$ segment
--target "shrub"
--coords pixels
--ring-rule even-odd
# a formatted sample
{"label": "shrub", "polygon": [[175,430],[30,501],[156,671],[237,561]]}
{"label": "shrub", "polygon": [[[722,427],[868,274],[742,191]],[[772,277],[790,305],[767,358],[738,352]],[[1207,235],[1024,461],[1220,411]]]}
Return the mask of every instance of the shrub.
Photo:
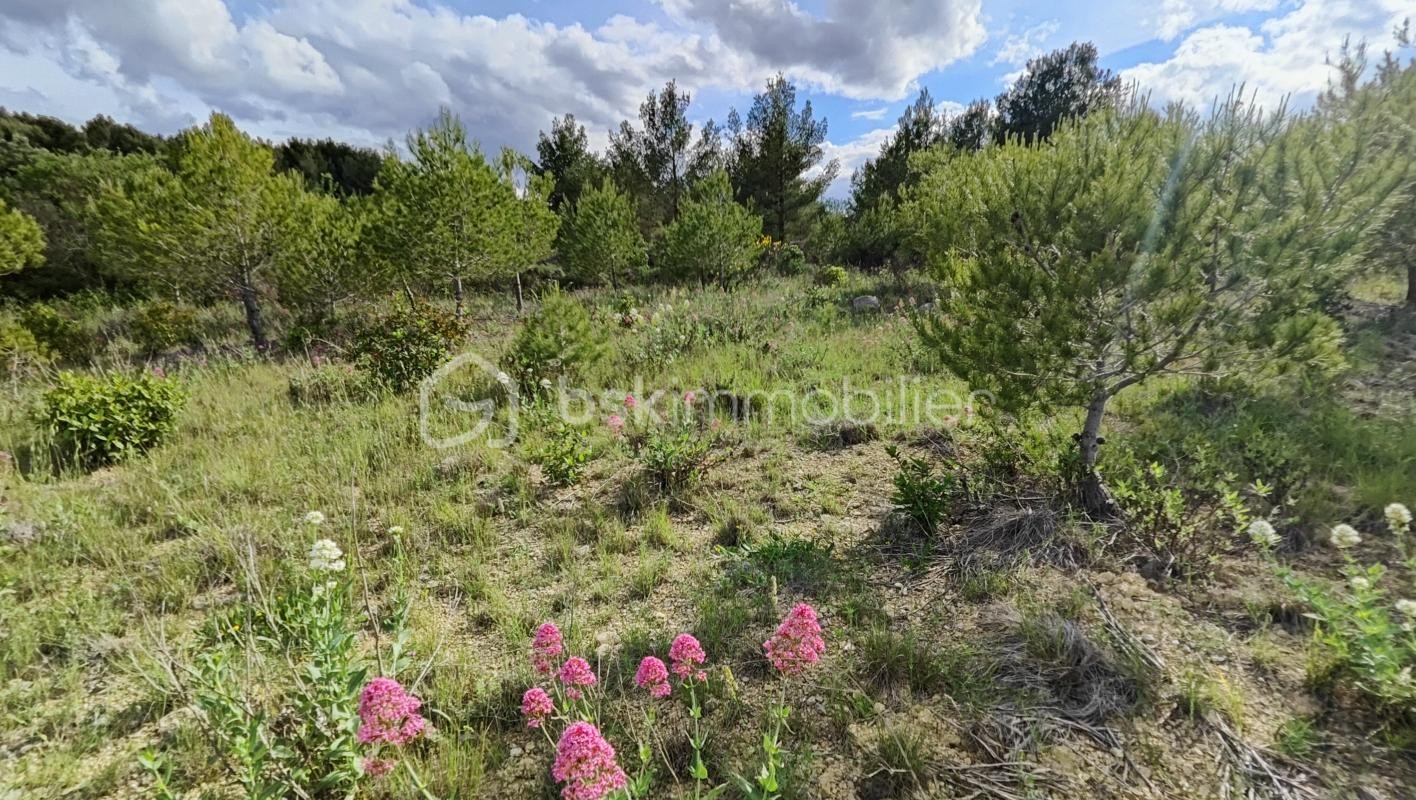
{"label": "shrub", "polygon": [[179,386],[173,381],[144,374],[137,377],[120,375],[92,376],[73,373],[61,373],[55,384],[44,393],[37,420],[50,434],[59,453],[75,457],[83,465],[94,467],[114,463],[157,446],[171,430],[184,398]]}
{"label": "shrub", "polygon": [[452,315],[424,306],[416,311],[399,311],[374,320],[356,334],[353,350],[358,364],[375,380],[397,391],[407,390],[437,370],[465,335],[462,325]]}
{"label": "shrub", "polygon": [[762,252],[760,263],[763,268],[785,276],[798,275],[806,269],[806,261],[805,254],[799,246],[791,243],[769,242]]}
{"label": "shrub", "polygon": [[180,346],[195,344],[200,338],[198,321],[195,309],[165,300],[154,300],[143,304],[134,310],[128,324],[129,335],[144,353],[155,354]]}
{"label": "shrub", "polygon": [[586,464],[591,460],[593,453],[588,443],[586,434],[579,429],[559,420],[547,433],[547,439],[534,456],[548,480],[557,485],[566,485],[575,483],[580,477]]}
{"label": "shrub", "polygon": [[836,287],[846,283],[849,277],[848,273],[845,268],[838,266],[831,266],[820,269],[815,276],[815,285],[825,287]]}
{"label": "shrub", "polygon": [[656,428],[649,431],[638,454],[645,471],[662,491],[672,494],[687,490],[696,484],[708,466],[710,453],[717,437],[711,432],[703,432],[690,424],[672,428]]}
{"label": "shrub", "polygon": [[604,348],[595,334],[588,314],[583,306],[572,297],[553,287],[542,294],[540,307],[528,317],[514,338],[505,361],[505,367],[518,383],[521,390],[529,395],[544,394],[560,377],[572,378],[580,375],[599,360]]}
{"label": "shrub", "polygon": [[1139,553],[1152,577],[1210,578],[1221,555],[1231,547],[1233,539],[1226,515],[1236,519],[1240,512],[1232,506],[1238,499],[1231,494],[1209,499],[1215,502],[1202,502],[1197,498],[1187,501],[1185,493],[1167,481],[1167,472],[1160,464],[1151,464],[1129,478],[1115,482],[1113,495],[1127,522],[1123,545]]}
{"label": "shrub", "polygon": [[0,317],[0,370],[7,374],[14,374],[28,371],[49,361],[48,355],[45,349],[28,329],[16,321],[7,317]]}
{"label": "shrub", "polygon": [[95,350],[95,340],[75,321],[65,316],[51,306],[43,303],[36,303],[25,308],[21,315],[21,322],[39,344],[61,360],[77,363],[88,362]]}
{"label": "shrub", "polygon": [[[1360,564],[1351,554],[1351,549],[1361,542],[1361,536],[1352,526],[1340,525],[1334,527],[1329,542],[1344,553],[1346,584],[1339,590],[1300,577],[1285,567],[1276,567],[1279,575],[1310,608],[1317,624],[1315,642],[1324,654],[1332,677],[1349,683],[1380,710],[1401,718],[1406,725],[1416,724],[1416,683],[1411,676],[1416,667],[1416,582],[1408,576],[1404,585],[1393,589],[1383,585],[1389,571],[1381,564]],[[1387,527],[1407,576],[1416,574],[1416,556],[1407,545],[1411,522],[1411,511],[1399,503],[1386,508]]]}
{"label": "shrub", "polygon": [[891,499],[896,509],[918,524],[925,533],[933,534],[949,510],[958,482],[953,475],[940,471],[927,459],[901,456],[895,446],[888,446],[887,451],[900,467],[893,480],[895,488]]}

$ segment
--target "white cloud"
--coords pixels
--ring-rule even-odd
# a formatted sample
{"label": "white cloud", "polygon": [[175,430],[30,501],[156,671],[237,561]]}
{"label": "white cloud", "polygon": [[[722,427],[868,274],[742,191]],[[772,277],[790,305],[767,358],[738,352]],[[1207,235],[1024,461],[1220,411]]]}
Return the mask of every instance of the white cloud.
{"label": "white cloud", "polygon": [[270,0],[238,16],[221,0],[6,0],[0,7],[0,55],[25,67],[0,79],[0,90],[48,98],[36,109],[82,119],[98,109],[163,133],[194,122],[214,108],[231,114],[246,128],[268,135],[343,135],[357,142],[383,141],[430,119],[439,105],[450,105],[488,147],[510,144],[528,150],[554,115],[573,112],[602,144],[609,128],[634,114],[646,93],[672,78],[691,91],[707,88],[733,94],[755,91],[775,72],[856,99],[897,99],[924,73],[972,53],[984,39],[979,0],[925,0],[889,7],[863,0],[826,0],[823,15],[808,14],[786,0],[748,0],[746,4],[713,0],[662,0],[671,21],[661,24],[619,15],[596,27],[550,24],[516,14],[498,18],[455,10],[442,0]]}
{"label": "white cloud", "polygon": [[894,127],[882,127],[865,133],[853,140],[840,144],[828,142],[823,145],[823,158],[821,163],[807,174],[809,178],[819,175],[824,165],[834,160],[839,161],[839,170],[836,178],[826,191],[826,197],[841,199],[849,195],[851,177],[857,168],[868,160],[877,156],[883,143],[894,131]]}
{"label": "white cloud", "polygon": [[1267,19],[1255,30],[1239,26],[1217,25],[1201,28],[1186,36],[1167,61],[1140,64],[1121,72],[1124,80],[1138,82],[1158,102],[1177,100],[1204,109],[1217,97],[1227,95],[1238,83],[1270,109],[1289,96],[1300,105],[1311,101],[1331,77],[1331,67],[1324,64],[1323,54],[1333,54],[1347,36],[1354,42],[1364,39],[1379,47],[1386,44],[1393,28],[1412,11],[1408,0],[1305,0],[1287,14]]}
{"label": "white cloud", "polygon": [[877,121],[883,119],[889,110],[889,106],[881,106],[883,107],[863,109],[852,111],[850,115],[852,119],[861,119]]}
{"label": "white cloud", "polygon": [[1162,0],[1158,15],[1153,18],[1157,36],[1165,40],[1171,40],[1193,26],[1225,15],[1259,11],[1271,11],[1278,6],[1278,0]]}
{"label": "white cloud", "polygon": [[1019,34],[1011,35],[1007,37],[991,61],[991,65],[1006,64],[1018,67],[1031,58],[1042,53],[1044,43],[1058,30],[1059,24],[1057,20],[1047,20]]}
{"label": "white cloud", "polygon": [[824,15],[813,15],[790,0],[658,0],[673,18],[684,24],[704,26],[729,47],[769,69],[779,69],[831,92],[855,99],[900,99],[910,92],[919,76],[971,55],[987,38],[981,20],[981,0],[915,0],[885,3],[874,0],[824,0]]}

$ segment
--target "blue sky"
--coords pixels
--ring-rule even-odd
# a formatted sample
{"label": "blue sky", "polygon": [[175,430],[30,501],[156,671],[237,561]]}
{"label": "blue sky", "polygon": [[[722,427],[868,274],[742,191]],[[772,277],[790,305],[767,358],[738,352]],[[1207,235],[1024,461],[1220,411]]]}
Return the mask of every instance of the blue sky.
{"label": "blue sky", "polygon": [[1265,102],[1309,102],[1328,80],[1324,59],[1347,35],[1385,47],[1400,20],[1416,14],[1416,0],[1185,0],[1043,3],[1006,0],[532,0],[5,0],[0,5],[0,105],[80,121],[100,112],[156,131],[171,132],[199,121],[214,109],[231,114],[246,129],[268,138],[326,135],[366,144],[379,144],[431,119],[441,104],[454,108],[486,147],[509,145],[529,151],[553,115],[572,111],[600,145],[613,124],[632,115],[647,92],[674,78],[695,95],[691,118],[722,120],[731,107],[746,108],[754,90],[777,71],[789,75],[830,124],[828,153],[842,163],[838,197],[852,169],[871,154],[921,86],[946,106],[998,94],[1031,56],[1083,39],[1096,43],[1106,66],[1148,89],[1155,101],[1182,100],[1203,105],[1241,81]]}

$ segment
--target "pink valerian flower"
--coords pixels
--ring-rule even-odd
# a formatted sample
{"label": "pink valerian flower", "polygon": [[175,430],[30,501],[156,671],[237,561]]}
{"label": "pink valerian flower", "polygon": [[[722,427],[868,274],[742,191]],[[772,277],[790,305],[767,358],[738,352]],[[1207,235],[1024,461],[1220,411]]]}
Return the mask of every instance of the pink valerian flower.
{"label": "pink valerian flower", "polygon": [[627,776],[617,763],[615,750],[594,725],[581,721],[570,725],[561,736],[557,746],[556,757],[552,766],[552,775],[556,781],[565,784],[561,792],[562,800],[598,800],[627,786]]}
{"label": "pink valerian flower", "polygon": [[683,399],[686,406],[692,406],[696,403],[697,396],[695,392],[690,390],[684,394]]}
{"label": "pink valerian flower", "polygon": [[636,398],[631,393],[625,397],[624,404],[625,408],[632,411],[636,408],[637,404]]}
{"label": "pink valerian flower", "polygon": [[553,671],[554,665],[564,651],[563,639],[559,630],[552,622],[543,622],[535,632],[532,644],[532,663],[536,672],[543,675],[549,675]]}
{"label": "pink valerian flower", "polygon": [[540,687],[532,687],[524,693],[521,705],[521,712],[526,719],[528,728],[540,728],[554,712],[554,703],[545,690]]}
{"label": "pink valerian flower", "polygon": [[625,424],[624,418],[617,414],[609,416],[606,423],[611,432],[617,436],[621,433]]}
{"label": "pink valerian flower", "polygon": [[567,687],[566,695],[575,701],[583,698],[583,693],[579,687],[588,687],[596,685],[597,679],[588,662],[583,658],[576,656],[568,659],[562,666],[558,674],[558,678],[563,685]]}
{"label": "pink valerian flower", "polygon": [[646,656],[640,663],[633,680],[637,686],[647,690],[651,697],[660,698],[667,697],[671,693],[668,671],[663,661],[655,656]]}
{"label": "pink valerian flower", "polygon": [[358,710],[361,724],[358,734],[358,742],[366,744],[380,742],[397,746],[402,745],[418,737],[425,728],[425,721],[418,713],[422,700],[407,693],[396,680],[380,676],[370,681],[362,690]]}
{"label": "pink valerian flower", "polygon": [[696,638],[687,633],[682,633],[675,638],[670,646],[669,655],[673,663],[672,672],[684,681],[695,680],[702,681],[706,680],[706,673],[699,668],[706,660],[706,653]]}
{"label": "pink valerian flower", "polygon": [[825,649],[825,644],[815,610],[809,605],[800,602],[788,614],[779,626],[771,639],[764,643],[764,650],[770,662],[782,674],[790,676],[800,674],[808,667],[818,662]]}
{"label": "pink valerian flower", "polygon": [[362,760],[362,766],[364,773],[375,778],[381,777],[392,771],[396,765],[393,760],[369,757]]}

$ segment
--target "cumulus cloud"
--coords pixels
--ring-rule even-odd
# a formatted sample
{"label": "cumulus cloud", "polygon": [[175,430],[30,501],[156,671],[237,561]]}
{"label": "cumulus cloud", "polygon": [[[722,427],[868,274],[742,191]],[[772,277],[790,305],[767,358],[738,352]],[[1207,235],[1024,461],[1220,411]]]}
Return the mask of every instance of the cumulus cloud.
{"label": "cumulus cloud", "polygon": [[867,161],[877,156],[883,143],[894,131],[894,127],[884,127],[869,131],[853,140],[841,144],[827,143],[822,146],[824,154],[821,163],[809,173],[808,177],[818,176],[825,165],[835,160],[840,164],[836,178],[825,192],[827,197],[841,199],[849,195],[851,177],[856,170]]}
{"label": "cumulus cloud", "polygon": [[1047,20],[1021,33],[1008,36],[998,50],[990,63],[993,65],[1004,64],[1019,66],[1023,64],[1029,59],[1043,52],[1043,44],[1058,30],[1059,24],[1057,20]]}
{"label": "cumulus cloud", "polygon": [[1408,0],[1305,0],[1286,14],[1270,18],[1254,29],[1229,25],[1214,25],[1195,30],[1182,40],[1171,57],[1161,62],[1140,64],[1122,72],[1123,80],[1139,82],[1159,102],[1178,100],[1202,109],[1240,84],[1262,104],[1272,109],[1287,96],[1300,105],[1311,101],[1326,86],[1333,69],[1323,63],[1322,55],[1335,53],[1345,37],[1382,47],[1388,40],[1391,32],[1411,10]]}
{"label": "cumulus cloud", "polygon": [[1277,7],[1279,0],[1163,0],[1154,19],[1156,33],[1160,39],[1171,40],[1193,26],[1224,15],[1260,11],[1271,11]]}
{"label": "cumulus cloud", "polygon": [[884,4],[875,0],[826,0],[824,16],[813,15],[790,0],[659,0],[675,19],[707,27],[729,46],[763,64],[806,79],[826,90],[855,99],[900,98],[908,93],[917,77],[971,55],[986,39],[979,0],[898,0]]}
{"label": "cumulus cloud", "polygon": [[368,143],[396,137],[431,118],[440,104],[453,107],[488,148],[508,144],[526,150],[554,115],[574,112],[601,145],[611,127],[634,114],[645,95],[672,77],[688,90],[712,89],[734,94],[755,91],[776,71],[819,88],[858,99],[897,99],[924,73],[967,55],[984,40],[978,0],[915,0],[890,5],[854,0],[827,0],[824,15],[811,15],[782,0],[752,0],[730,14],[732,4],[699,0],[660,0],[668,12],[666,23],[615,15],[598,26],[556,25],[517,14],[495,17],[456,10],[441,0],[273,0],[236,15],[226,0],[9,0],[0,5],[0,49],[27,66],[23,75],[49,74],[57,68],[71,79],[36,88],[15,75],[0,78],[0,89],[39,91],[49,97],[48,109],[70,109],[82,103],[54,96],[60,83],[73,95],[76,82],[110,98],[101,108],[145,127],[165,132],[203,117],[209,108],[232,113],[244,127],[264,135],[334,135]]}

